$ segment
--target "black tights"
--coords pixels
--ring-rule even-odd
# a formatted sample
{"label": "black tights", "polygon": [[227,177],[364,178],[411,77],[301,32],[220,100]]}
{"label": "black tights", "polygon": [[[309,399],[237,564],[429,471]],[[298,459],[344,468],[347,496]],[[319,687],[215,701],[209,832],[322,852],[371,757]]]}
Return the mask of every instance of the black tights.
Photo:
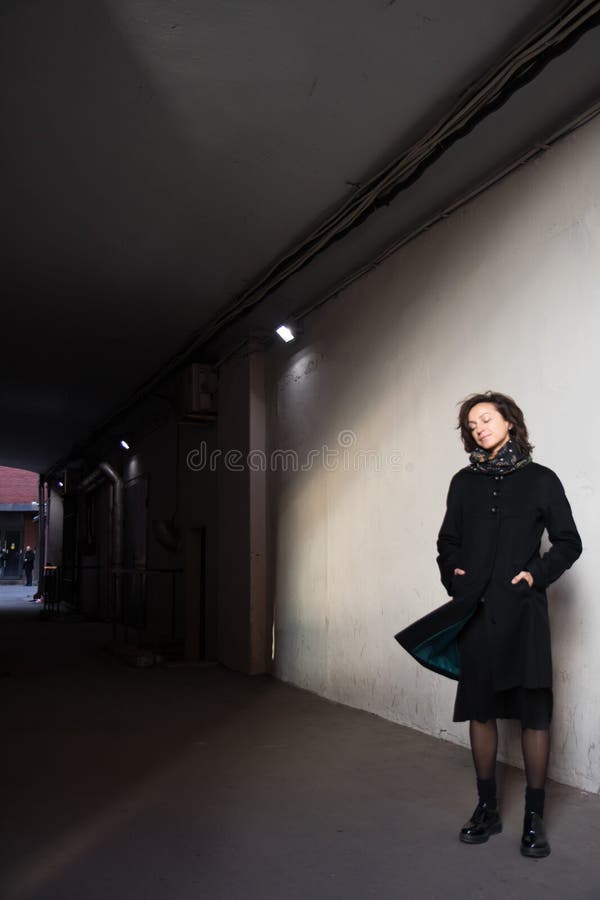
{"label": "black tights", "polygon": [[521,741],[528,787],[536,789],[544,789],[547,773],[550,742],[549,729],[542,730],[526,728],[522,730]]}
{"label": "black tights", "polygon": [[[477,777],[480,781],[495,778],[496,760],[498,740],[496,719],[491,719],[483,723],[474,720],[470,721],[470,739],[473,759]],[[527,728],[522,728],[521,741],[528,788],[543,789],[545,784],[548,763],[549,749],[549,729],[542,730]]]}

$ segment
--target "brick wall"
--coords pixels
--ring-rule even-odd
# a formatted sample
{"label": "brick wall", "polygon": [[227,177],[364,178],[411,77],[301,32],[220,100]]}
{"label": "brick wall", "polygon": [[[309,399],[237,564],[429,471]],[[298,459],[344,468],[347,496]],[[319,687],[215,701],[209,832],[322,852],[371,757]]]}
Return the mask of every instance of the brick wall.
{"label": "brick wall", "polygon": [[35,551],[37,544],[37,538],[38,534],[37,523],[33,521],[33,519],[29,517],[25,519],[24,526],[23,549],[28,545],[32,547]]}
{"label": "brick wall", "polygon": [[34,500],[38,500],[38,481],[39,477],[37,473],[19,469],[0,466],[0,503],[29,503]]}

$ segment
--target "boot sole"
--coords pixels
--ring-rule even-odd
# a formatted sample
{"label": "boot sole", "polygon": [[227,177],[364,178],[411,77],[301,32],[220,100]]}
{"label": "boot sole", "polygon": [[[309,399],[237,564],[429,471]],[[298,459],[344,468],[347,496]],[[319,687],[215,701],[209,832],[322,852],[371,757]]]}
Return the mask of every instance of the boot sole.
{"label": "boot sole", "polygon": [[499,824],[490,828],[486,835],[479,836],[475,836],[459,834],[459,840],[464,843],[471,844],[479,844],[487,842],[491,836],[502,832],[503,828],[502,824],[500,822]]}
{"label": "boot sole", "polygon": [[530,858],[544,858],[550,855],[551,851],[550,847],[543,849],[532,849],[520,847],[520,851],[522,856]]}

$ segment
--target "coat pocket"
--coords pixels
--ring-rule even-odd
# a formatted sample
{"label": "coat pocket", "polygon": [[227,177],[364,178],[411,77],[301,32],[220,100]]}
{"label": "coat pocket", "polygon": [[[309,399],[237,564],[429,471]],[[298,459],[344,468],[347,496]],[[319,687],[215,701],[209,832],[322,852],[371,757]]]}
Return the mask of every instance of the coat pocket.
{"label": "coat pocket", "polygon": [[513,562],[513,574],[509,580],[510,588],[517,589],[526,592],[533,590],[529,586],[527,580],[523,578],[515,584],[512,583],[512,578],[522,571],[528,571],[527,566],[521,562]]}
{"label": "coat pocket", "polygon": [[465,591],[465,587],[468,587],[469,578],[468,573],[464,575],[453,574],[451,581],[451,594],[453,597],[462,596]]}

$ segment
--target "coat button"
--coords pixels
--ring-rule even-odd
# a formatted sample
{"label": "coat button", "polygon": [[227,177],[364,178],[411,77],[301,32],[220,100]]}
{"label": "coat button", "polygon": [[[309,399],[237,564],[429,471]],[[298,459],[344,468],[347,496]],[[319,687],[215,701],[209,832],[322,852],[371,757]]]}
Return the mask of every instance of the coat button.
{"label": "coat button", "polygon": [[498,509],[498,508],[494,506],[495,507],[491,507],[490,511],[492,512],[490,513],[497,513]]}
{"label": "coat button", "polygon": [[500,495],[500,491],[496,490],[493,491],[493,496],[496,497]]}

